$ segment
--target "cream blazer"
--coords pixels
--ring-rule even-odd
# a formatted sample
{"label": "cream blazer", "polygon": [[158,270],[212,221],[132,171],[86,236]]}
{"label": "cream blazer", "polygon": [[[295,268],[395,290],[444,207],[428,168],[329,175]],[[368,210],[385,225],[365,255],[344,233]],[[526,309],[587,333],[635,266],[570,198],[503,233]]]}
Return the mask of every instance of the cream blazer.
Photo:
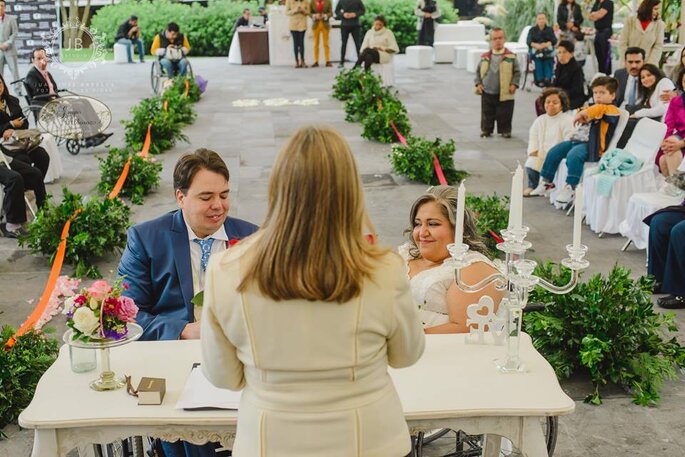
{"label": "cream blazer", "polygon": [[307,18],[310,14],[310,4],[309,0],[287,0],[286,5],[286,13],[289,17],[289,31],[307,31]]}
{"label": "cream blazer", "polygon": [[384,51],[379,51],[379,59],[381,64],[389,63],[392,58],[392,54],[396,54],[399,53],[399,48],[395,38],[393,32],[384,27],[380,31],[376,31],[372,28],[366,32],[366,33],[361,46],[361,51],[367,48],[381,48],[390,50],[393,52],[391,53]]}
{"label": "cream blazer", "polygon": [[206,376],[216,386],[235,390],[243,388],[233,455],[237,457],[402,457],[410,452],[410,437],[399,399],[387,370],[388,366],[399,368],[414,364],[422,355],[425,342],[417,305],[413,302],[402,259],[396,254],[390,252],[377,261],[374,278],[365,282],[362,295],[344,304],[301,300],[275,301],[262,295],[256,287],[241,294],[236,288],[256,237],[252,237],[221,253],[212,256],[207,272],[201,330],[202,366]]}
{"label": "cream blazer", "polygon": [[652,21],[644,31],[639,21],[635,15],[627,18],[621,33],[619,43],[619,53],[620,61],[623,62],[625,52],[628,47],[638,47],[644,49],[646,54],[645,63],[650,63],[659,66],[663,48],[665,24],[662,20]]}

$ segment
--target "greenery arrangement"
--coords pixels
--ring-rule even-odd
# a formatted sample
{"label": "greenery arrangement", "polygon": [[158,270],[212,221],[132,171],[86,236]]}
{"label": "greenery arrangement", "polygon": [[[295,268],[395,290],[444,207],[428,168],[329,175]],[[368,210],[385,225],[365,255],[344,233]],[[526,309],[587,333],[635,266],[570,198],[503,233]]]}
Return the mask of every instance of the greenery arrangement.
{"label": "greenery arrangement", "polygon": [[19,415],[29,404],[34,394],[37,383],[43,374],[56,359],[58,352],[58,342],[45,334],[32,331],[18,337],[15,344],[9,352],[2,349],[9,338],[13,336],[16,330],[10,326],[4,326],[0,332],[0,439],[5,438],[2,431],[5,426],[16,421]]}
{"label": "greenery arrangement", "polygon": [[[416,29],[417,21],[415,10],[417,2],[414,0],[365,0],[364,2],[366,13],[361,19],[363,32],[369,30],[372,26],[375,16],[382,15],[386,18],[388,28],[393,32],[401,52],[404,52],[406,47],[417,44],[418,33]],[[451,0],[438,0],[437,2],[442,13],[441,17],[438,21],[444,23],[456,23],[458,20],[458,15]]]}
{"label": "greenery arrangement", "polygon": [[183,123],[177,121],[176,116],[183,116],[177,110],[183,111],[186,107],[169,104],[167,113],[163,108],[165,100],[160,96],[144,99],[131,109],[132,119],[128,121],[122,121],[125,128],[125,141],[127,146],[137,151],[141,151],[147,132],[148,125],[152,123],[151,132],[152,140],[149,152],[153,154],[158,154],[172,148],[179,140],[187,141],[187,137],[182,133]]}
{"label": "greenery arrangement", "polygon": [[129,148],[110,148],[106,157],[98,157],[101,177],[97,187],[100,194],[108,195],[117,182],[127,160],[131,156],[131,161],[128,176],[118,196],[130,198],[133,204],[143,205],[143,197],[159,185],[162,163],[157,161],[151,155],[144,158]]}
{"label": "greenery arrangement", "polygon": [[44,207],[38,212],[36,219],[28,226],[29,234],[19,240],[21,246],[27,245],[32,252],[50,256],[51,263],[59,246],[62,229],[65,223],[78,209],[82,210],[74,219],[71,225],[69,239],[66,246],[65,263],[75,265],[75,277],[101,278],[99,270],[92,263],[94,259],[124,249],[127,240],[126,231],[130,224],[130,208],[125,205],[121,199],[102,199],[92,198],[86,203],[81,195],[70,192],[67,188],[63,188],[63,201],[59,204],[53,204],[49,195]]}
{"label": "greenery arrangement", "polygon": [[408,117],[406,108],[400,100],[392,95],[387,95],[381,98],[376,104],[371,106],[377,108],[369,110],[361,122],[363,127],[362,137],[371,140],[376,140],[382,143],[392,143],[398,139],[393,126],[403,135],[409,135],[411,132],[411,125]]}
{"label": "greenery arrangement", "polygon": [[454,139],[444,143],[439,137],[432,141],[412,136],[407,138],[407,147],[397,144],[392,146],[392,152],[389,156],[395,172],[406,177],[411,180],[434,185],[440,184],[434,169],[433,153],[438,158],[444,174],[449,184],[458,184],[469,174],[464,171],[455,169],[453,157],[455,150]]}
{"label": "greenery arrangement", "polygon": [[[588,371],[594,385],[594,392],[586,397],[586,402],[601,405],[601,388],[610,382],[623,387],[632,393],[634,403],[645,406],[657,404],[664,380],[677,378],[677,367],[685,367],[685,349],[672,334],[677,331],[674,313],[661,314],[654,311],[651,299],[654,281],[650,276],[631,280],[630,271],[620,266],[615,266],[608,276],[596,275],[586,282],[579,283],[573,292],[565,295],[554,295],[538,287],[531,293],[530,301],[548,304],[544,311],[528,313],[524,320],[525,329],[532,337],[536,348],[546,357],[560,378],[566,378],[578,370]],[[570,271],[551,262],[538,267],[536,274],[558,284],[566,283],[570,277]]]}
{"label": "greenery arrangement", "polygon": [[[352,96],[359,87],[361,79],[365,76],[366,72],[361,67],[357,68],[344,69],[335,76],[333,87],[332,97],[340,101],[346,102],[351,99]],[[375,79],[379,81],[378,77],[373,79]]]}
{"label": "greenery arrangement", "polygon": [[[192,103],[196,103],[200,100],[201,96],[200,88],[194,79],[188,76],[184,77],[175,77],[173,81],[173,86],[174,91],[167,90],[164,94],[165,97],[169,96],[174,93],[184,96],[184,99]],[[186,93],[186,84],[188,88],[187,96]]]}
{"label": "greenery arrangement", "polygon": [[344,108],[346,115],[345,119],[349,122],[362,122],[368,114],[379,110],[379,101],[383,102],[395,96],[390,91],[390,90],[382,86],[382,82],[379,76],[372,72],[360,71],[354,69],[349,71],[350,79],[356,78],[356,82],[343,84],[352,86],[351,91],[345,101]]}
{"label": "greenery arrangement", "polygon": [[465,202],[466,206],[472,210],[477,217],[477,226],[481,234],[485,237],[486,243],[493,257],[498,255],[496,248],[502,230],[507,228],[509,215],[508,212],[509,197],[495,194],[488,196],[480,196],[467,193]]}

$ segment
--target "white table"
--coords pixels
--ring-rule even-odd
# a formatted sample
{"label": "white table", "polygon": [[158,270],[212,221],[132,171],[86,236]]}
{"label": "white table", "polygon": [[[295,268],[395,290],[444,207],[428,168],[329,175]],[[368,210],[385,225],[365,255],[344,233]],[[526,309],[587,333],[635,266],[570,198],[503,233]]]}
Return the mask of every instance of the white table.
{"label": "white table", "polygon": [[[96,392],[88,388],[88,383],[98,375],[94,372],[78,374],[71,372],[67,345],[62,347],[56,363],[48,369],[39,382],[32,403],[20,414],[19,423],[24,428],[35,429],[33,457],[65,456],[69,450],[77,447],[84,448],[90,443],[106,443],[134,435],[152,436],[172,441],[180,439],[197,444],[215,440],[230,448],[234,439],[237,416],[237,411],[186,411],[173,409],[193,363],[201,360],[199,341],[164,341],[160,342],[137,342],[111,349],[111,366],[119,374],[131,374],[136,384],[141,376],[166,377],[167,390],[163,405],[156,406],[138,406],[135,398],[128,396],[124,390],[109,392]],[[540,424],[541,418],[572,413],[576,405],[561,389],[550,365],[533,347],[529,337],[524,335],[521,342],[521,357],[530,371],[516,374],[502,374],[495,367],[492,361],[504,355],[505,347],[472,345],[465,344],[465,335],[428,335],[425,354],[415,366],[405,369],[391,371],[412,433],[440,428],[462,429],[471,434],[496,434],[508,437],[512,443],[530,457],[547,456],[543,433]]]}

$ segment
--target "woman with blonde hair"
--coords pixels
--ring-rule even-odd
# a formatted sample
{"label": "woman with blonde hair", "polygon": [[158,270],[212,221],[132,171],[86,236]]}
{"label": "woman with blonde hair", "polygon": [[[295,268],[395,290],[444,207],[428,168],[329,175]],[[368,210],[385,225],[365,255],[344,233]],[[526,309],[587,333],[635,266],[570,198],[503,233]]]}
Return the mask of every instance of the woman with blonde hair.
{"label": "woman with blonde hair", "polygon": [[387,368],[412,366],[422,354],[425,340],[400,257],[365,240],[364,232],[371,229],[357,167],[348,145],[339,133],[329,128],[312,126],[298,130],[279,154],[274,165],[268,191],[268,213],[260,231],[209,261],[201,332],[204,373],[218,388],[243,389],[238,420],[238,430],[233,450],[233,456],[290,457],[404,456],[410,452],[410,439],[402,408]]}
{"label": "woman with blonde hair", "polygon": [[[453,243],[456,219],[457,189],[450,186],[436,186],[431,188],[413,203],[410,213],[410,228],[405,231],[409,240],[399,248],[400,255],[405,259],[406,268],[415,301],[419,304],[421,317],[426,333],[464,333],[469,331],[466,321],[467,317],[466,311],[468,306],[478,302],[481,297],[487,295],[492,297],[497,306],[504,294],[492,285],[477,293],[472,293],[461,290],[455,282],[454,268],[447,260],[451,258],[446,245]],[[477,230],[475,217],[467,207],[464,218],[464,243],[470,246],[470,256],[474,263],[462,271],[462,279],[469,284],[474,284],[497,271],[487,256],[488,250]]]}

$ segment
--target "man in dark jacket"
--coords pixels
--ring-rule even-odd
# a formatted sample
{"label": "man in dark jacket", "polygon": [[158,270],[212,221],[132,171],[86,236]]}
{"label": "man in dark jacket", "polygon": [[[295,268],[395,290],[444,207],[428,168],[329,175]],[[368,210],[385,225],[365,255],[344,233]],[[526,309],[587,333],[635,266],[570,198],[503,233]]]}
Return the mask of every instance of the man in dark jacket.
{"label": "man in dark jacket", "polygon": [[360,17],[365,14],[365,8],[361,0],[340,0],[337,5],[335,11],[335,16],[341,20],[341,36],[342,40],[340,62],[339,67],[344,67],[348,39],[351,34],[355,44],[357,55],[359,55],[361,43],[361,26]]}
{"label": "man in dark jacket", "polygon": [[141,64],[144,62],[144,48],[140,29],[138,25],[138,16],[132,15],[129,19],[120,25],[116,37],[116,43],[125,45],[127,48],[128,63],[134,63],[133,58],[133,46],[135,43]]}
{"label": "man in dark jacket", "polygon": [[554,46],[557,40],[553,30],[547,23],[547,18],[545,13],[538,13],[536,17],[536,25],[531,28],[528,34],[527,43],[531,57],[534,63],[534,74],[535,84],[540,87],[546,87],[550,85],[553,76],[554,52]]}
{"label": "man in dark jacket", "polygon": [[574,55],[575,46],[573,42],[566,40],[561,40],[557,48],[557,58],[558,62],[555,71],[555,75],[551,85],[558,87],[564,90],[568,96],[570,101],[570,109],[576,109],[582,107],[585,103],[587,98],[585,90],[585,81],[583,69],[579,63],[575,60]]}

